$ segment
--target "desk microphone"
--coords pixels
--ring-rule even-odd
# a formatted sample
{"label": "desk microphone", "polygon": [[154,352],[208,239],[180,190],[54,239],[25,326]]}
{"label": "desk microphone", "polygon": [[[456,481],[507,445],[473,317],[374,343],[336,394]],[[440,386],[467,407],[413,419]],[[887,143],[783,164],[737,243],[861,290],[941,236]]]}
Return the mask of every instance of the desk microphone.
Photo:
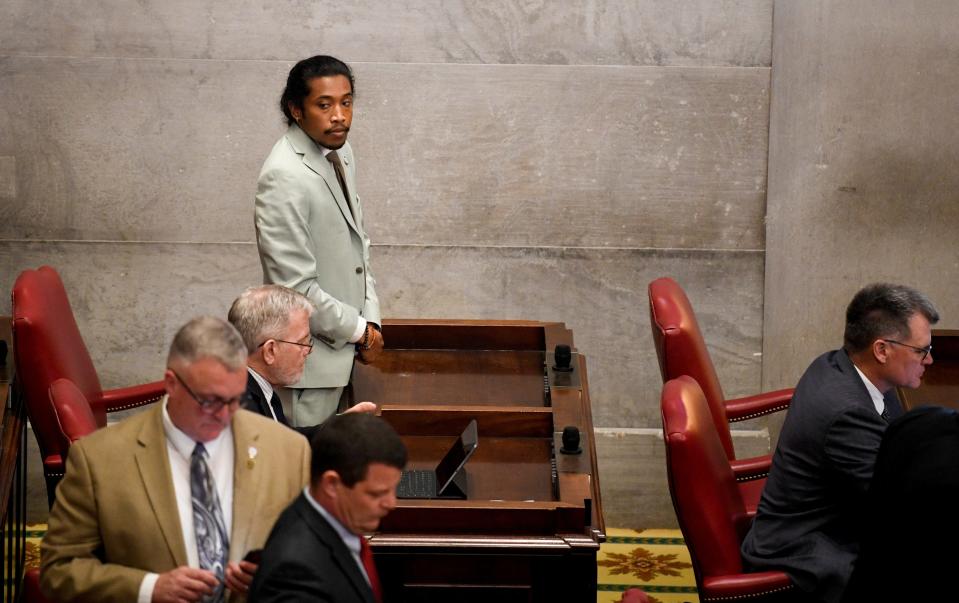
{"label": "desk microphone", "polygon": [[579,429],[575,426],[567,426],[563,428],[562,439],[562,447],[560,451],[563,454],[573,455],[582,453],[582,450],[580,446],[580,434]]}
{"label": "desk microphone", "polygon": [[555,345],[554,354],[554,361],[553,370],[559,372],[570,372],[573,370],[571,366],[571,349],[569,345],[561,344]]}

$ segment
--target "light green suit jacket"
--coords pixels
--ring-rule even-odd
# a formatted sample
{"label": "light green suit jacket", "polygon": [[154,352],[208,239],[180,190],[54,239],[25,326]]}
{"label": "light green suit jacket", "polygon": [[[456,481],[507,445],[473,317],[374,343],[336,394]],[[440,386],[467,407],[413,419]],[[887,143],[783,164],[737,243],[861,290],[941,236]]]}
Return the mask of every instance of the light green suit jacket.
{"label": "light green suit jacket", "polygon": [[370,265],[370,242],[364,230],[362,209],[355,185],[355,161],[349,143],[338,151],[343,164],[350,199],[345,199],[333,168],[320,149],[298,126],[292,125],[281,139],[276,143],[261,169],[255,201],[255,222],[258,248],[265,282],[285,285],[306,295],[317,308],[311,318],[311,329],[318,342],[307,361],[303,376],[295,388],[328,388],[344,386],[349,382],[356,347],[348,342],[356,328],[358,315],[375,324],[380,324],[380,309]]}
{"label": "light green suit jacket", "polygon": [[[162,573],[187,564],[187,556],[181,530],[162,421],[162,403],[115,425],[101,429],[71,445],[64,478],[58,487],[47,533],[41,544],[41,585],[45,594],[56,601],[135,602],[141,583],[147,572]],[[251,549],[262,548],[278,516],[309,481],[310,449],[304,436],[272,420],[241,409],[233,416],[232,425],[235,452],[233,506],[229,561],[239,561]],[[257,451],[250,463],[251,448]]]}

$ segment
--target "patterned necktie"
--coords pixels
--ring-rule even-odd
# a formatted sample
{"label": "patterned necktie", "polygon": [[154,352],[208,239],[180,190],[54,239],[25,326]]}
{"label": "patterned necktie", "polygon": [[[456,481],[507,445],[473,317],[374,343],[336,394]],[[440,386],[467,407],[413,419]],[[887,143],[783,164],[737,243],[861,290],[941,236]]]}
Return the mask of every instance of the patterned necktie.
{"label": "patterned necktie", "polygon": [[372,551],[365,537],[361,535],[360,540],[361,544],[360,553],[362,564],[367,574],[374,597],[377,602],[382,602],[382,589],[374,561]]}
{"label": "patterned necktie", "polygon": [[212,571],[220,581],[213,595],[203,599],[207,602],[219,602],[224,600],[224,576],[229,550],[229,538],[215,485],[207,463],[207,453],[202,443],[197,443],[191,458],[191,473],[190,478],[194,527],[200,568]]}
{"label": "patterned necktie", "polygon": [[355,220],[355,215],[353,215],[353,211],[347,186],[345,180],[342,164],[337,151],[331,151],[326,157],[333,167],[338,181],[351,213],[351,215]]}

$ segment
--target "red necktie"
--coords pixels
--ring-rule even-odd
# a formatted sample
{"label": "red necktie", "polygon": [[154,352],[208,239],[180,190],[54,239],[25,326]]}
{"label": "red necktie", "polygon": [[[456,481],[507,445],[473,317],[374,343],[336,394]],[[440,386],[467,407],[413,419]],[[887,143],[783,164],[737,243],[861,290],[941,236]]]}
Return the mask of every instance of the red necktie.
{"label": "red necktie", "polygon": [[378,602],[382,603],[382,589],[374,561],[372,551],[365,537],[360,536],[361,545],[360,554],[362,564],[367,574],[374,597]]}

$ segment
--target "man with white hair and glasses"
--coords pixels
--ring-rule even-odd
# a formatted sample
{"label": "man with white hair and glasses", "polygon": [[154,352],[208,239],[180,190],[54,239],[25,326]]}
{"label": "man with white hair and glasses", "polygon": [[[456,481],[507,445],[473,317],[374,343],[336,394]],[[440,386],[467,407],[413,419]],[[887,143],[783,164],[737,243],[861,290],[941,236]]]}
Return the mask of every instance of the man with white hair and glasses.
{"label": "man with white hair and glasses", "polygon": [[[315,342],[310,332],[310,318],[314,308],[307,297],[292,289],[279,285],[264,285],[246,289],[233,303],[229,311],[228,320],[242,336],[248,352],[247,363],[248,375],[246,391],[250,399],[246,409],[259,413],[285,425],[290,425],[282,406],[277,390],[292,386],[300,380],[308,357],[313,350]],[[371,402],[360,402],[345,411],[374,413],[377,407]],[[294,428],[309,439],[319,426],[303,426]]]}

